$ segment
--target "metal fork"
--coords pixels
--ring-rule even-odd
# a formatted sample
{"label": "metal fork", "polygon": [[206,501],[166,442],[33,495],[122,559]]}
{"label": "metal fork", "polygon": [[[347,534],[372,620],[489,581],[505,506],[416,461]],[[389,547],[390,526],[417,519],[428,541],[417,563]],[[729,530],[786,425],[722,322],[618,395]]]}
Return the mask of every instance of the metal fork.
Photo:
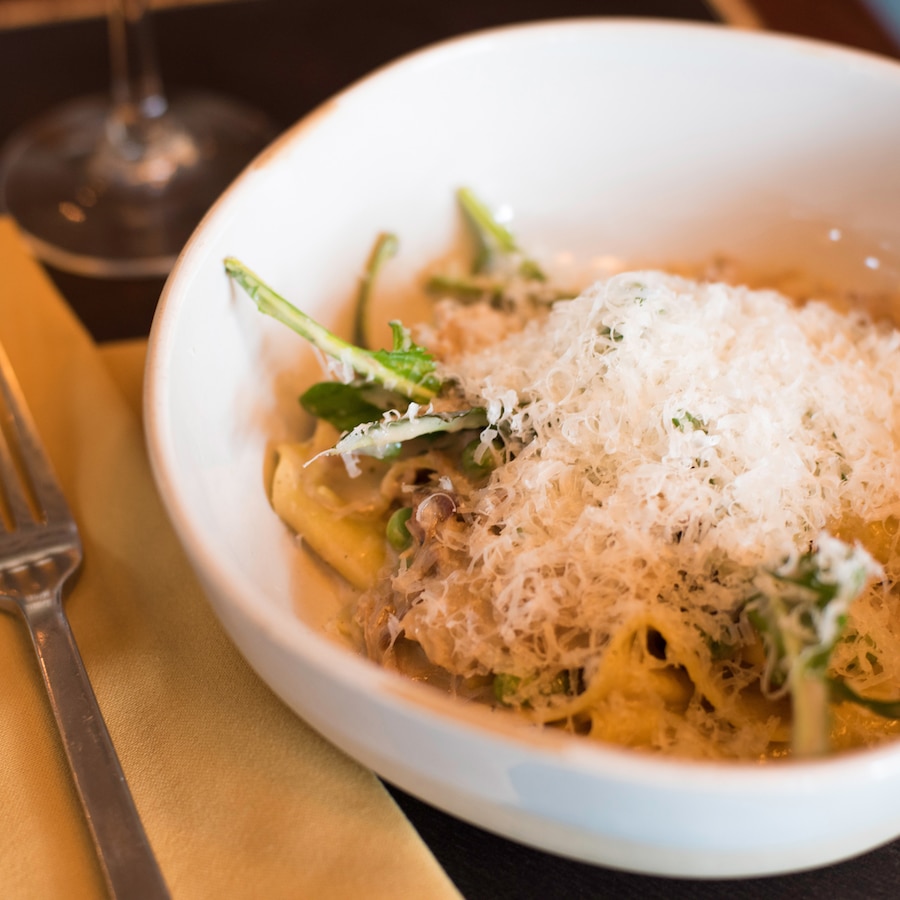
{"label": "metal fork", "polygon": [[67,580],[78,571],[83,554],[78,529],[46,456],[5,351],[0,347],[0,484],[3,526],[0,530],[0,607],[19,613],[27,624],[54,714],[110,895],[125,900],[168,898],[169,894],[144,830],[63,609],[62,590]]}

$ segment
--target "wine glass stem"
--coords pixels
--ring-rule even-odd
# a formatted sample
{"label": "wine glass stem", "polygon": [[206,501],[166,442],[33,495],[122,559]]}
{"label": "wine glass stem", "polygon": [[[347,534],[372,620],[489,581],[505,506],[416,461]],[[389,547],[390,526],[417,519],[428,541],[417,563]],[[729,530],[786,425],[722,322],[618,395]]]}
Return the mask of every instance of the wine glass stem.
{"label": "wine glass stem", "polygon": [[108,15],[111,73],[112,105],[111,127],[116,130],[118,142],[142,142],[144,130],[149,123],[164,114],[168,106],[162,86],[148,10],[148,0],[108,0]]}

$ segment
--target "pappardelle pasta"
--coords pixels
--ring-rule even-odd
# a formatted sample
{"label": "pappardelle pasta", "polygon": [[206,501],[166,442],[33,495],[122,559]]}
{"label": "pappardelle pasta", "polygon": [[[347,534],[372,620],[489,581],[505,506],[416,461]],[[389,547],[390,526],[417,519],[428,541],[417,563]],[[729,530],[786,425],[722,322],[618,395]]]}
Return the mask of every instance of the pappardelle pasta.
{"label": "pappardelle pasta", "polygon": [[331,360],[327,379],[307,390],[300,400],[318,422],[310,439],[278,447],[270,500],[280,517],[356,590],[352,620],[369,658],[461,695],[512,710],[541,726],[560,727],[607,742],[688,757],[753,759],[823,753],[882,741],[900,730],[900,625],[897,614],[900,513],[900,332],[856,310],[839,311],[827,302],[656,271],[622,272],[578,292],[557,289],[477,197],[463,190],[459,202],[478,242],[472,272],[434,275],[425,287],[436,297],[434,320],[412,332],[394,322],[391,350],[364,347],[368,304],[380,268],[397,249],[396,237],[380,236],[361,281],[355,343],[342,340],[302,313],[234,258],[225,268],[264,311],[293,328]]}

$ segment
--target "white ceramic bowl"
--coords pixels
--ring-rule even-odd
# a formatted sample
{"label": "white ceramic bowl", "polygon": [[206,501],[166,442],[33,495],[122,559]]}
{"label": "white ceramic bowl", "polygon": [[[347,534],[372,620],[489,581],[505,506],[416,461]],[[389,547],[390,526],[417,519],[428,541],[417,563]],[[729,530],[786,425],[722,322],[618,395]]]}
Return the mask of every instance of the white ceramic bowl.
{"label": "white ceramic bowl", "polygon": [[152,461],[164,501],[217,614],[244,656],[286,703],[338,746],[400,787],[465,819],[523,842],[581,859],[642,872],[705,877],[769,873],[811,867],[864,851],[900,834],[900,746],[808,763],[759,766],[694,764],[639,755],[555,734],[538,734],[379,669],[339,644],[324,628],[338,607],[332,583],[297,547],[270,509],[262,486],[266,445],[303,427],[295,398],[317,369],[305,342],[257,312],[223,275],[222,257],[237,255],[305,310],[337,329],[348,329],[356,277],[378,230],[392,229],[403,247],[378,284],[382,295],[405,295],[423,265],[456,246],[460,227],[453,191],[466,184],[491,204],[509,203],[521,242],[545,262],[586,271],[617,261],[700,261],[722,252],[759,271],[797,270],[868,291],[896,288],[900,245],[900,65],[815,43],[702,26],[609,20],[540,24],[489,32],[439,45],[390,65],[334,99],[281,137],[223,196],[193,236],[169,281],[153,329],[147,376],[146,417]]}

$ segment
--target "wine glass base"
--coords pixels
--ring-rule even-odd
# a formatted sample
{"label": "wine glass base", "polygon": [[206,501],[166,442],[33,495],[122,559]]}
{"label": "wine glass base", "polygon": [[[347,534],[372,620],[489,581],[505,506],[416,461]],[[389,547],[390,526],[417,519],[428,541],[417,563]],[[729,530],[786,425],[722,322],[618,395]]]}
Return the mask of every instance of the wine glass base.
{"label": "wine glass base", "polygon": [[110,101],[104,97],[84,98],[58,108],[12,137],[0,159],[0,207],[12,216],[38,259],[62,271],[95,278],[132,278],[165,276],[201,218],[222,192],[275,134],[264,116],[237,103],[210,94],[192,93],[173,98],[164,114],[148,125],[146,144],[115,141]]}

